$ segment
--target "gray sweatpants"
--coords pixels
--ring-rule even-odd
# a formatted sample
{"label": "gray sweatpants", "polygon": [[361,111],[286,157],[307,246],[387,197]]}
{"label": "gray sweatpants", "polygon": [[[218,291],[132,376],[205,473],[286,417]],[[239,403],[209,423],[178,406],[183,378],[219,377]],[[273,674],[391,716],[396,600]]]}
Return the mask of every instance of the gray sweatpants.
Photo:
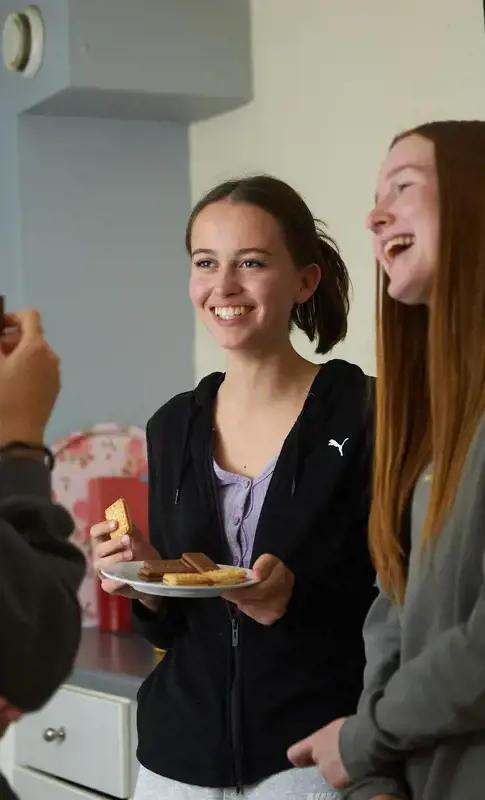
{"label": "gray sweatpants", "polygon": [[339,794],[325,782],[316,768],[302,769],[290,769],[270,777],[258,783],[244,788],[243,795],[236,793],[236,789],[215,789],[188,785],[165,778],[150,772],[140,765],[134,800],[338,800]]}

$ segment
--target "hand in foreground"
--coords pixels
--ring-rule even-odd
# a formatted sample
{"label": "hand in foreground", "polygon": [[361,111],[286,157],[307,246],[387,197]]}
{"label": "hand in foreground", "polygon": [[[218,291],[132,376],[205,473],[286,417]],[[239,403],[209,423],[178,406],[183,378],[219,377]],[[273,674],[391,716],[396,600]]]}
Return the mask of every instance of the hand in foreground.
{"label": "hand in foreground", "polygon": [[56,401],[60,388],[60,370],[59,359],[49,346],[44,338],[39,314],[33,310],[5,316],[6,333],[0,335],[0,444],[18,441],[41,444],[44,437],[44,430]]}
{"label": "hand in foreground", "polygon": [[227,600],[233,603],[245,614],[263,625],[272,625],[285,614],[292,594],[294,583],[294,575],[281,560],[270,554],[264,554],[258,558],[253,567],[254,575],[260,580],[259,584],[251,587],[234,590],[221,595]]}
{"label": "hand in foreground", "polygon": [[107,569],[111,566],[128,561],[139,561],[161,559],[158,552],[136,527],[133,528],[131,534],[120,537],[111,538],[110,534],[116,530],[117,523],[113,521],[103,521],[93,526],[90,531],[92,547],[94,569],[98,572],[103,590],[110,594],[116,594],[138,600],[151,610],[157,610],[161,603],[162,598],[142,593],[120,582],[105,578],[99,574],[102,570]]}
{"label": "hand in foreground", "polygon": [[345,719],[339,719],[332,722],[323,728],[289,748],[287,755],[290,762],[296,767],[305,768],[303,767],[317,766],[321,774],[329,784],[337,789],[344,789],[349,784],[349,777],[341,760],[339,748],[339,734]]}

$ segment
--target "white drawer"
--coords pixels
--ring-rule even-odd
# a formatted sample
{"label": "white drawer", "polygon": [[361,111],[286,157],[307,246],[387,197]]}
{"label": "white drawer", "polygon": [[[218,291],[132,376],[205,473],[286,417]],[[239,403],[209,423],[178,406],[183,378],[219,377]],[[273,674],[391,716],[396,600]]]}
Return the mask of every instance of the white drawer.
{"label": "white drawer", "polygon": [[[16,725],[15,760],[17,765],[31,767],[87,788],[119,798],[128,798],[133,784],[132,768],[133,760],[132,721],[134,704],[125,698],[64,686],[41,711],[25,717]],[[65,738],[56,738],[52,741],[46,741],[46,732],[58,732],[64,729]]]}
{"label": "white drawer", "polygon": [[24,768],[16,768],[14,771],[14,788],[22,800],[109,800],[101,795],[79,789],[70,785]]}

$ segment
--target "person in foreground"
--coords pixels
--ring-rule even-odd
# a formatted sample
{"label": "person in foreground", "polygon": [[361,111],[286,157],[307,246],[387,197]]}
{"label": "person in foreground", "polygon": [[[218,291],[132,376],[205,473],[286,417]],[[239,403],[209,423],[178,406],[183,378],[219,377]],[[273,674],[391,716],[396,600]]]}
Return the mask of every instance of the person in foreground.
{"label": "person in foreground", "polygon": [[[45,703],[70,672],[80,639],[81,617],[76,594],[84,573],[84,558],[78,549],[66,541],[73,530],[70,515],[51,501],[49,470],[45,462],[51,457],[44,445],[44,430],[59,391],[59,361],[43,337],[40,319],[37,313],[32,311],[6,317],[6,332],[0,335],[0,695],[0,735],[25,712],[35,711]],[[4,800],[15,797],[0,774],[0,797]]]}
{"label": "person in foreground", "polygon": [[334,722],[288,751],[293,764],[318,764],[330,783],[341,788],[348,784],[344,797],[361,800],[384,795],[408,800],[482,800],[485,782],[485,276],[485,122],[432,122],[398,137],[384,161],[378,184],[376,205],[369,218],[384,288],[378,319],[377,442],[370,540],[382,590],[365,623],[367,662],[364,690],[356,716]]}
{"label": "person in foreground", "polygon": [[[285,751],[294,739],[312,732],[323,715],[328,720],[354,712],[361,692],[364,661],[362,625],[375,593],[375,576],[367,546],[373,414],[372,399],[373,382],[358,367],[338,359],[318,366],[299,356],[290,343],[290,328],[298,326],[324,355],[346,335],[349,277],[336,247],[313,218],[302,198],[288,185],[267,175],[226,182],[212,190],[197,204],[189,220],[186,242],[191,259],[190,300],[227,358],[226,372],[207,375],[195,390],[175,397],[160,409],[148,423],[150,546],[136,532],[126,543],[109,539],[109,526],[103,522],[92,529],[97,570],[124,560],[180,556],[182,552],[201,551],[217,562],[254,568],[261,584],[227,593],[224,599],[172,600],[157,604],[143,594],[135,595],[134,613],[147,638],[168,653],[140,689],[138,719],[140,773],[135,798],[141,800],[158,797],[214,800],[243,792],[251,800],[291,797],[298,800],[327,791],[317,769],[291,770]],[[122,591],[121,587],[103,578],[105,591]]]}

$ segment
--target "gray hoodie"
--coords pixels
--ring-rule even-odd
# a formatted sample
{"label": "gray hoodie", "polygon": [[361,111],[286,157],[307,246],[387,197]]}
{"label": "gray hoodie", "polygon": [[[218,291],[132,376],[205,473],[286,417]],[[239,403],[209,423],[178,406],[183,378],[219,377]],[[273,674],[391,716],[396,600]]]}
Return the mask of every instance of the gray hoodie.
{"label": "gray hoodie", "polygon": [[404,605],[400,609],[382,592],[370,610],[364,628],[367,658],[363,692],[357,714],[346,721],[341,731],[340,744],[341,756],[353,783],[343,796],[349,800],[369,800],[382,793],[404,800],[484,800],[485,791],[485,423],[481,423],[466,459],[455,501],[432,552],[421,551],[420,538],[429,498],[432,474],[427,472],[418,480],[413,497],[411,520],[411,552],[408,581]]}
{"label": "gray hoodie", "polygon": [[[52,502],[50,492],[50,476],[43,464],[29,458],[0,458],[0,695],[22,711],[34,711],[44,704],[70,672],[80,640],[81,620],[77,592],[85,570],[84,558],[79,550],[67,541],[74,527],[71,518],[65,510]],[[0,774],[0,800],[15,797]]]}

